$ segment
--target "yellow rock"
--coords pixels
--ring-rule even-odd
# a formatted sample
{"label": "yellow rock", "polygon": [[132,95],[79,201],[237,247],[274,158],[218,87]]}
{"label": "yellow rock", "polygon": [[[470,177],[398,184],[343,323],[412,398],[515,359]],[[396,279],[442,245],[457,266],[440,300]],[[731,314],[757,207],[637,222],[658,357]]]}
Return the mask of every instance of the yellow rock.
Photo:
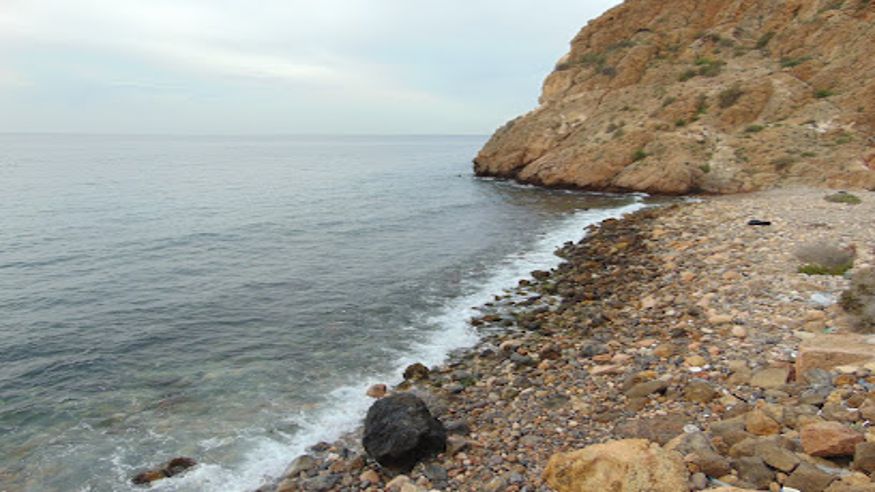
{"label": "yellow rock", "polygon": [[660,446],[643,439],[627,439],[589,446],[581,450],[565,453],[554,454],[550,459],[544,474],[545,481],[558,492],[587,492],[600,491],[623,492],[674,492],[687,490],[689,473],[680,455],[676,452],[663,450]]}

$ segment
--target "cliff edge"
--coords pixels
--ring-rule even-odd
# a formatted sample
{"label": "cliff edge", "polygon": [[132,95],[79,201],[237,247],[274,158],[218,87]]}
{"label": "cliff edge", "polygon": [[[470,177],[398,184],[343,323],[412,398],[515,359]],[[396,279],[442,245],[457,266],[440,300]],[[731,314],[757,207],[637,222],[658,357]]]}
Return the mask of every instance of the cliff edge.
{"label": "cliff edge", "polygon": [[672,194],[701,192],[734,193],[794,184],[875,189],[875,1],[867,0],[673,0],[627,0],[582,29],[545,81],[538,108],[510,122],[496,132],[473,161],[477,175],[496,176],[542,185],[598,190],[619,190]]}

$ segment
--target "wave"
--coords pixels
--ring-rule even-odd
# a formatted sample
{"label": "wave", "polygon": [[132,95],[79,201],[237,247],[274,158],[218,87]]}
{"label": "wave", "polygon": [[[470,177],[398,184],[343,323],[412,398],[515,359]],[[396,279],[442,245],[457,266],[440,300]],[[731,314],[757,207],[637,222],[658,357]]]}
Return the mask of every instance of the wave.
{"label": "wave", "polygon": [[[376,383],[397,384],[404,366],[417,361],[429,366],[444,363],[452,352],[474,346],[480,338],[468,321],[479,313],[477,308],[493,300],[494,295],[517,285],[519,281],[530,276],[530,271],[551,269],[563,261],[553,254],[556,248],[571,240],[576,241],[582,237],[586,228],[607,219],[618,218],[646,207],[643,194],[628,195],[634,202],[617,208],[596,210],[581,210],[563,221],[551,231],[542,235],[528,251],[508,256],[492,269],[485,280],[471,285],[468,294],[449,300],[435,313],[426,316],[422,326],[410,327],[413,332],[420,333],[420,341],[416,342],[402,354],[396,354],[395,369],[386,374],[357,374],[350,378],[357,383],[336,388],[328,396],[327,401],[319,410],[294,414],[286,418],[298,428],[294,435],[273,439],[262,435],[252,436],[242,435],[236,438],[251,442],[251,447],[244,460],[232,466],[205,463],[183,476],[156,483],[152,490],[221,492],[254,490],[266,481],[280,476],[293,458],[306,452],[307,447],[321,441],[333,441],[360,425],[372,400],[364,394],[369,386]],[[120,480],[127,481],[130,472],[119,469]],[[212,445],[205,441],[201,446],[208,448]]]}

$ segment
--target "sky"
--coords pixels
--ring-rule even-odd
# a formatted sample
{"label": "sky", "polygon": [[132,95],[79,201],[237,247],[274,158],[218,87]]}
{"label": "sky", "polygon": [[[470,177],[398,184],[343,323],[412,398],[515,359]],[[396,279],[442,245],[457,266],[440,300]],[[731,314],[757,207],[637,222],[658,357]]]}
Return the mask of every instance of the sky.
{"label": "sky", "polygon": [[0,132],[154,133],[161,134],[488,134],[511,118],[534,108],[544,79],[581,27],[620,0],[10,0],[0,0]]}

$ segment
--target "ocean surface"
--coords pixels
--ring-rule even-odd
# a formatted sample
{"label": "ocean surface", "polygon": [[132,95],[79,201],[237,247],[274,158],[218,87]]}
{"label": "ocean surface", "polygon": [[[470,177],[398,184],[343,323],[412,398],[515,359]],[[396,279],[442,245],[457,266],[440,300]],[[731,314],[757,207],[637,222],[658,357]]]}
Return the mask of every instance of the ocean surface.
{"label": "ocean surface", "polygon": [[190,456],[202,463],[185,475],[160,482],[152,490],[207,491],[247,491],[283,471],[288,462],[318,440],[329,440],[359,424],[370,402],[363,394],[370,383],[398,383],[402,368],[410,362],[441,363],[449,352],[475,344],[478,336],[467,323],[478,307],[534,270],[559,264],[552,251],[564,242],[581,238],[586,225],[642,207],[642,197],[550,191],[472,176],[470,161],[486,137],[146,137],[47,135],[0,135],[0,437],[0,491],[126,491],[132,474],[177,456]]}

